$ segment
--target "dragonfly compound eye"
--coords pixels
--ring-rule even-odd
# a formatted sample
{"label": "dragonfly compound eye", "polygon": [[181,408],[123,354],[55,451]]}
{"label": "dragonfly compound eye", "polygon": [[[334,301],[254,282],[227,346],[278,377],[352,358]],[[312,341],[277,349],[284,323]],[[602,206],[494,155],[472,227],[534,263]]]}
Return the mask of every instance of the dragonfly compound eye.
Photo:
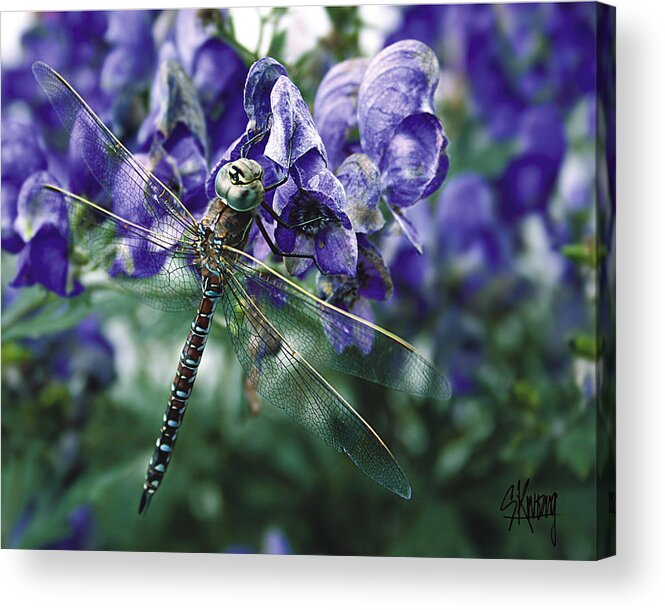
{"label": "dragonfly compound eye", "polygon": [[216,193],[228,206],[237,211],[249,211],[257,207],[263,202],[264,194],[264,188],[262,183],[263,169],[256,161],[242,158],[226,164],[219,170],[215,179],[215,187]]}

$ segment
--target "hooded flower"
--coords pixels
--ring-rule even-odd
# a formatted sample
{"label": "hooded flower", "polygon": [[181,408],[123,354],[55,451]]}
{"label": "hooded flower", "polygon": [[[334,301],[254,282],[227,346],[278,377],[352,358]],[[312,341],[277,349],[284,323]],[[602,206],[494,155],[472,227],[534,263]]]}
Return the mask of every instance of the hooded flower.
{"label": "hooded flower", "polygon": [[[389,46],[371,60],[350,60],[334,67],[322,81],[315,104],[316,117],[324,142],[329,146],[336,161],[344,158],[346,152],[365,155],[362,163],[355,163],[353,167],[345,167],[341,174],[343,185],[352,187],[358,194],[358,184],[367,185],[366,196],[355,196],[355,202],[364,199],[374,202],[376,189],[380,190],[395,218],[416,248],[421,248],[415,231],[403,212],[439,188],[448,172],[447,141],[441,122],[434,112],[433,97],[439,78],[439,64],[433,52],[427,45],[414,40],[404,40]],[[361,225],[355,230],[369,232],[380,227],[380,222],[371,226]],[[356,217],[366,215],[357,210],[352,215]]]}
{"label": "hooded flower", "polygon": [[159,174],[159,178],[176,194],[189,210],[194,213],[202,211],[208,202],[204,190],[204,183],[207,173],[207,141],[205,117],[192,83],[180,64],[171,58],[174,52],[173,46],[166,45],[162,52],[162,60],[152,87],[151,98],[151,110],[144,122],[139,133],[139,141],[146,152],[148,166]]}
{"label": "hooded flower", "polygon": [[177,15],[175,25],[175,45],[183,67],[189,76],[196,91],[205,117],[210,155],[210,159],[215,160],[219,158],[230,144],[239,136],[245,119],[243,107],[242,91],[247,75],[247,69],[242,59],[235,50],[219,36],[219,24],[227,17],[224,10],[180,10]]}
{"label": "hooded flower", "polygon": [[15,287],[31,286],[38,283],[61,296],[71,296],[82,291],[82,286],[77,282],[70,286],[68,274],[69,269],[68,256],[68,221],[65,201],[60,194],[43,188],[47,184],[57,184],[55,178],[46,171],[36,171],[24,182],[18,195],[17,212],[14,229],[25,244],[19,253],[17,274],[10,286]]}
{"label": "hooded flower", "polygon": [[[314,262],[325,273],[352,276],[355,272],[357,261],[357,240],[346,210],[346,198],[342,185],[328,168],[327,154],[308,108],[296,86],[290,81],[283,66],[271,58],[262,58],[250,68],[244,92],[244,105],[248,120],[246,133],[232,145],[210,174],[206,188],[209,197],[215,197],[214,182],[217,173],[223,164],[244,154],[259,160],[265,171],[264,183],[268,186],[279,181],[284,181],[275,190],[273,199],[266,198],[282,222],[275,224],[268,214],[261,214],[264,221],[272,224],[268,233],[273,233],[275,243],[282,252],[305,255],[312,258],[285,257],[286,268],[292,275],[300,275],[308,270]],[[256,236],[255,230],[250,239]]]}
{"label": "hooded flower", "polygon": [[5,121],[2,126],[2,248],[13,253],[19,252],[25,243],[14,227],[18,211],[17,207],[20,189],[27,178],[34,173],[47,168],[47,162],[46,155],[41,146],[34,127],[13,122]]}

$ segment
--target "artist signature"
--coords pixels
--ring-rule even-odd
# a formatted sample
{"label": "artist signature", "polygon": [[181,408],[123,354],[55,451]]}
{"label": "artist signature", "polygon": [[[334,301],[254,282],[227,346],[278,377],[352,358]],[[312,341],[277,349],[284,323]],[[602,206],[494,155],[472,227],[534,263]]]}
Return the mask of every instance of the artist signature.
{"label": "artist signature", "polygon": [[503,517],[509,520],[508,530],[510,532],[515,521],[520,526],[523,520],[527,523],[532,533],[534,532],[532,521],[551,518],[552,522],[550,533],[551,544],[556,547],[557,536],[556,532],[557,504],[558,495],[556,492],[549,494],[528,493],[530,478],[523,482],[519,479],[516,484],[511,484],[506,491],[500,506],[500,512],[505,513]]}

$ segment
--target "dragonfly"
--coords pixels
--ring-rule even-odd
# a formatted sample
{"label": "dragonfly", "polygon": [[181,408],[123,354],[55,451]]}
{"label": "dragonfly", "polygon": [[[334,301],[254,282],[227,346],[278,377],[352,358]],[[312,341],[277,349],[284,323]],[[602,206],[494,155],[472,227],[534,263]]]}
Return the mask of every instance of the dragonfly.
{"label": "dragonfly", "polygon": [[[82,157],[93,176],[112,199],[112,206],[92,201],[53,184],[46,187],[63,195],[71,218],[87,227],[77,238],[77,246],[122,288],[160,310],[177,311],[196,308],[194,318],[179,358],[158,438],[148,465],[138,511],[144,513],[161,484],[172,457],[216,311],[221,308],[233,348],[247,379],[263,399],[282,409],[309,432],[348,457],[368,477],[405,500],[410,498],[413,490],[395,457],[371,426],[331,384],[319,370],[327,368],[408,393],[436,399],[449,399],[452,390],[446,377],[408,343],[392,333],[323,300],[246,251],[249,229],[255,222],[274,253],[281,256],[307,256],[280,252],[266,230],[258,210],[266,209],[278,222],[290,227],[269,206],[264,195],[282,182],[265,185],[262,165],[244,155],[224,165],[215,177],[215,195],[198,221],[173,192],[133,156],[62,76],[42,61],[34,63],[33,72],[68,134],[70,143]],[[344,341],[331,341],[336,335]]]}

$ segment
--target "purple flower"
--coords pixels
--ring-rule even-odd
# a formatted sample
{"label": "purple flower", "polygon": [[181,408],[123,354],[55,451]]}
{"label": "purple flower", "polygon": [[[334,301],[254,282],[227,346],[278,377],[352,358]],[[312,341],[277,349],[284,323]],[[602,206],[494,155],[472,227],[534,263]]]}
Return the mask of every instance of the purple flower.
{"label": "purple flower", "polygon": [[58,539],[45,543],[42,548],[49,550],[86,550],[91,548],[94,521],[92,508],[88,505],[82,505],[72,510],[68,517],[69,530],[68,534]]}
{"label": "purple flower", "polygon": [[168,46],[163,49],[164,60],[160,66],[152,90],[151,111],[145,120],[139,133],[139,140],[144,150],[148,151],[149,167],[155,169],[161,166],[161,173],[160,177],[193,213],[201,212],[205,207],[208,200],[205,193],[204,184],[208,171],[206,159],[207,155],[207,141],[205,117],[194,88],[181,65],[172,59],[168,59],[174,49]]}
{"label": "purple flower", "polygon": [[555,4],[542,3],[525,5],[457,5],[409,7],[403,9],[403,19],[398,29],[387,38],[386,45],[405,38],[417,39],[433,47],[442,65],[454,74],[458,82],[468,85],[470,115],[480,120],[494,139],[513,138],[517,121],[522,111],[534,104],[552,103],[563,109],[570,107],[580,96],[593,92],[595,79],[595,6],[591,3]]}
{"label": "purple flower", "polygon": [[439,233],[440,255],[448,272],[463,281],[465,289],[472,292],[481,287],[499,271],[509,259],[506,231],[497,218],[494,194],[490,186],[480,175],[467,173],[456,176],[445,185],[438,202],[436,220]]}
{"label": "purple flower", "polygon": [[255,547],[248,544],[232,544],[225,547],[222,553],[239,554],[252,554],[256,553],[285,555],[292,553],[291,546],[287,537],[281,528],[273,527],[267,530],[264,535],[262,540],[261,547],[258,552]]}
{"label": "purple flower", "polygon": [[448,162],[444,151],[447,143],[441,122],[434,113],[433,97],[439,76],[439,64],[433,52],[428,46],[414,40],[406,40],[387,47],[371,61],[363,77],[358,94],[358,119],[362,149],[380,169],[387,202],[395,207],[409,207],[438,188],[445,177]]}
{"label": "purple flower", "polygon": [[[405,40],[389,46],[370,61],[350,60],[334,67],[322,81],[315,104],[316,118],[326,145],[330,146],[334,160],[341,162],[345,154],[362,152],[365,156],[362,164],[358,163],[345,167],[340,177],[344,186],[355,190],[355,201],[365,199],[372,202],[371,212],[376,206],[376,190],[381,192],[396,219],[416,248],[420,250],[420,243],[415,231],[405,216],[403,211],[437,190],[448,172],[447,141],[441,122],[434,112],[433,96],[439,77],[438,61],[429,46],[414,40]],[[363,224],[356,229],[367,232],[380,228],[381,222],[372,227]],[[364,198],[359,186],[365,184]]]}
{"label": "purple flower", "polygon": [[244,118],[242,93],[247,74],[247,68],[238,53],[217,35],[217,21],[225,18],[224,11],[179,10],[177,15],[175,27],[175,42],[182,64],[190,78],[196,91],[205,116],[211,160],[219,158],[227,147],[241,134]]}
{"label": "purple flower", "polygon": [[134,89],[149,85],[157,58],[157,54],[152,33],[153,23],[158,13],[154,11],[111,11],[109,15],[109,22],[106,34],[106,39],[113,48],[104,61],[101,76],[102,87],[106,90],[116,94],[126,87]]}
{"label": "purple flower", "polygon": [[264,534],[263,545],[263,553],[270,554],[284,555],[291,554],[292,552],[291,546],[287,537],[281,529],[277,528],[271,528]]}
{"label": "purple flower", "polygon": [[[339,308],[354,314],[366,320],[373,321],[374,315],[368,299],[377,300],[386,300],[392,297],[393,287],[389,272],[380,252],[365,235],[358,234],[358,263],[354,277],[339,275],[318,275],[317,286],[319,294],[323,299]],[[365,354],[370,353],[372,346],[372,335],[365,333],[354,334],[354,327],[345,326],[343,319],[337,319],[334,329],[328,320],[324,320],[324,328],[333,346],[338,353],[342,353],[348,346],[355,345]]]}
{"label": "purple flower", "polygon": [[92,385],[97,388],[103,388],[108,386],[115,380],[114,353],[113,346],[103,334],[97,317],[91,316],[82,321],[73,329],[59,336],[58,340],[60,347],[55,353],[53,367],[54,371],[60,378],[77,382],[77,387],[88,387]]}
{"label": "purple flower", "polygon": [[14,226],[18,212],[17,208],[19,192],[24,182],[31,174],[47,168],[47,160],[34,127],[7,121],[2,126],[2,248],[13,253],[19,252],[25,244]]}
{"label": "purple flower", "polygon": [[[277,190],[273,203],[274,209],[284,221],[292,225],[317,220],[312,223],[296,229],[290,229],[278,224],[275,228],[275,242],[282,251],[312,255],[319,269],[325,273],[351,276],[355,274],[358,257],[357,240],[350,221],[344,210],[346,205],[344,190],[339,181],[328,169],[318,150],[313,148],[309,153],[297,161],[287,182]],[[299,275],[311,267],[312,261],[308,259],[286,257],[285,264],[290,274]]]}
{"label": "purple flower", "polygon": [[565,132],[559,110],[550,106],[538,106],[525,111],[521,116],[518,129],[518,143],[521,151],[509,164],[499,182],[501,194],[501,213],[509,221],[533,211],[545,209],[550,198],[566,148]]}
{"label": "purple flower", "polygon": [[42,188],[47,184],[57,184],[55,178],[46,171],[39,171],[32,174],[23,184],[18,196],[17,215],[13,227],[25,244],[19,253],[17,274],[10,286],[15,287],[31,286],[38,283],[61,296],[71,296],[82,292],[82,287],[76,280],[71,286],[69,281],[68,244],[68,222],[66,204],[61,194]]}
{"label": "purple flower", "polygon": [[[244,105],[248,120],[246,133],[230,147],[208,177],[205,190],[210,198],[215,196],[214,181],[219,168],[228,161],[240,157],[250,138],[256,138],[248,154],[260,162],[265,172],[264,180],[268,185],[283,177],[287,179],[265,200],[289,227],[278,224],[265,212],[261,212],[262,218],[279,249],[284,252],[311,256],[323,273],[349,275],[354,275],[357,263],[357,240],[346,210],[346,198],[342,185],[328,168],[326,151],[308,108],[296,86],[290,81],[283,67],[272,58],[262,58],[250,68],[244,92]],[[305,273],[312,265],[312,258],[287,257],[285,261],[288,272],[294,275]],[[263,245],[254,248],[267,253]],[[257,236],[255,231],[250,238]]]}
{"label": "purple flower", "polygon": [[66,140],[62,138],[61,126],[50,105],[34,80],[31,69],[32,62],[46,58],[54,69],[67,76],[87,102],[96,108],[105,111],[110,107],[110,97],[101,87],[100,80],[101,69],[109,47],[105,39],[109,13],[99,11],[89,12],[61,12],[37,13],[36,23],[27,30],[21,37],[22,59],[19,65],[2,67],[2,118],[10,118],[21,122],[34,124],[45,139],[50,169],[58,178],[64,180],[67,175],[67,161]]}

